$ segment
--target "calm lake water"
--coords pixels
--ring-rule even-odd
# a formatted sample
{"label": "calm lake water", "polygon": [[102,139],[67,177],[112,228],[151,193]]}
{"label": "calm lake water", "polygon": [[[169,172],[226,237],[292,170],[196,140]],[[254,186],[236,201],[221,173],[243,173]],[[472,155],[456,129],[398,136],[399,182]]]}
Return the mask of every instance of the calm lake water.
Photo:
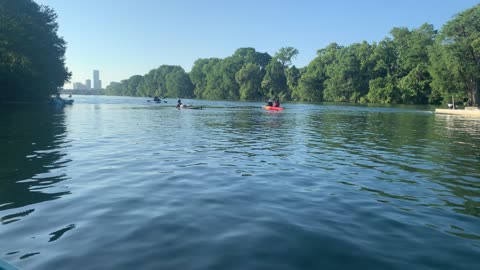
{"label": "calm lake water", "polygon": [[147,102],[147,98],[74,96],[75,104],[64,108],[26,105],[2,105],[0,113],[0,258],[24,269],[348,269],[479,269],[480,261],[480,118],[436,115],[427,107],[382,107],[303,104],[282,104],[286,109],[280,113],[263,110],[260,103],[184,100],[208,107],[203,110],[176,110],[172,98],[161,104]]}

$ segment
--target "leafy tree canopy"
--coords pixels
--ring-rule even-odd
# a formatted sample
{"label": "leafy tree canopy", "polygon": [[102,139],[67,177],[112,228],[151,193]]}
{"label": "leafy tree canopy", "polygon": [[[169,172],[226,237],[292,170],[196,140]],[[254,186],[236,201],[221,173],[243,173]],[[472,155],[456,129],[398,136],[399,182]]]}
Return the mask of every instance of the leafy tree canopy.
{"label": "leafy tree canopy", "polygon": [[[471,105],[479,105],[480,65],[480,4],[457,15],[443,26],[440,31],[435,30],[431,24],[424,24],[417,28],[395,27],[390,31],[390,35],[379,42],[369,43],[365,41],[345,46],[333,43],[317,51],[317,55],[306,67],[299,69],[292,65],[292,61],[299,53],[297,49],[292,47],[282,47],[273,57],[266,53],[258,52],[252,47],[239,48],[230,56],[223,59],[217,58],[197,59],[188,75],[178,66],[163,66],[151,71],[140,79],[136,77],[112,86],[108,93],[112,94],[145,95],[176,95],[207,99],[250,100],[261,100],[268,98],[278,97],[284,100],[387,103],[422,104],[448,102],[452,96]],[[14,67],[30,66],[28,58],[16,57],[8,55],[12,59],[9,63]]]}
{"label": "leafy tree canopy", "polygon": [[57,16],[53,9],[46,6],[41,6],[30,0],[19,0],[11,1],[1,0],[0,6],[0,99],[9,100],[22,100],[43,99],[57,92],[59,87],[69,80],[71,74],[65,66],[65,58],[66,42],[57,35],[58,25],[56,21]]}

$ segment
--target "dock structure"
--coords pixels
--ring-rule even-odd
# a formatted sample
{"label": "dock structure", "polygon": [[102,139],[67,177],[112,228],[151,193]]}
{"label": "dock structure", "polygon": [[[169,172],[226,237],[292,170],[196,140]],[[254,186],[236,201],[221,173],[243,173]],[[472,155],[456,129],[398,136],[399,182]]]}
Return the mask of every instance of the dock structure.
{"label": "dock structure", "polygon": [[480,118],[480,108],[478,107],[465,107],[465,109],[437,109],[436,108],[435,113],[440,114],[461,115],[476,116],[479,116]]}

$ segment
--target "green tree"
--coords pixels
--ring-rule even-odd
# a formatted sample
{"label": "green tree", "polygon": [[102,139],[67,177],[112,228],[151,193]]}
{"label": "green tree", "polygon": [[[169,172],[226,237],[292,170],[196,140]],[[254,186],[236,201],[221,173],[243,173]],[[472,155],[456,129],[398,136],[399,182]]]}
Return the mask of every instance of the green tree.
{"label": "green tree", "polygon": [[143,80],[143,77],[140,75],[134,75],[127,80],[126,91],[122,94],[125,96],[139,96],[138,90],[138,86],[140,85]]}
{"label": "green tree", "polygon": [[257,65],[253,63],[249,63],[244,66],[236,73],[235,77],[237,82],[240,86],[240,100],[254,100],[262,98],[261,88],[262,74],[261,68]]}
{"label": "green tree", "polygon": [[[202,67],[202,73],[205,74],[205,78],[206,82],[204,91],[200,92],[201,96],[196,96],[198,97],[208,99],[217,99],[238,100],[240,97],[239,89],[240,87],[235,78],[236,73],[241,69],[244,61],[243,59],[235,56],[231,56],[224,59],[213,59]],[[199,93],[198,88],[196,93]]]}
{"label": "green tree", "polygon": [[376,45],[372,55],[372,59],[375,63],[374,65],[372,77],[369,82],[369,91],[367,97],[369,102],[374,103],[398,103],[400,99],[399,90],[397,86],[398,82],[398,72],[399,68],[398,61],[398,56],[395,44],[391,39],[386,38]]}
{"label": "green tree", "polygon": [[65,65],[65,58],[66,42],[57,35],[58,25],[56,21],[57,16],[53,9],[46,6],[41,6],[30,0],[3,1],[0,4],[0,99],[17,100],[46,98],[51,94],[58,92],[58,88],[68,81],[71,75]]}
{"label": "green tree", "polygon": [[141,96],[159,96],[160,94],[158,84],[156,79],[158,75],[158,69],[153,69],[143,76],[143,79],[138,86],[137,90],[137,94]]}
{"label": "green tree", "polygon": [[394,83],[393,84],[393,79],[391,75],[387,75],[386,77],[378,77],[369,81],[369,85],[368,100],[372,103],[394,103],[397,90]]}
{"label": "green tree", "polygon": [[437,32],[433,29],[433,25],[429,24],[424,24],[419,28],[411,31],[406,28],[395,28],[390,32],[394,38],[394,42],[397,54],[398,68],[396,76],[398,79],[398,86],[400,97],[400,102],[406,104],[424,104],[428,103],[428,98],[431,93],[430,82],[431,84],[431,77],[428,71],[429,61],[429,51],[433,45]]}
{"label": "green tree", "polygon": [[276,58],[272,58],[272,59],[266,68],[266,73],[261,83],[261,85],[264,91],[264,95],[271,97],[278,97],[282,99],[286,96],[287,91],[286,78],[283,64],[278,60]]}
{"label": "green tree", "polygon": [[[262,98],[261,85],[262,80],[265,75],[265,69],[272,58],[268,53],[262,53],[258,52],[253,48],[241,48],[236,50],[232,58],[231,72],[237,70],[235,74],[235,80],[239,86],[240,100],[249,100],[258,99]],[[235,94],[230,96],[234,99]],[[237,86],[233,86],[235,90]]]}
{"label": "green tree", "polygon": [[250,63],[256,64],[257,65],[263,70],[270,62],[272,58],[268,53],[262,53],[258,52],[253,48],[248,47],[246,48],[240,48],[236,50],[233,56],[235,58],[239,60],[242,64],[243,65]]}
{"label": "green tree", "polygon": [[375,64],[373,57],[376,46],[376,43],[370,44],[364,40],[361,44],[354,44],[356,57],[358,59],[360,66],[358,82],[359,83],[358,88],[354,93],[354,98],[355,102],[359,102],[364,103],[368,100],[367,96],[369,91],[369,81],[373,78],[374,74],[374,70]]}
{"label": "green tree", "polygon": [[304,101],[324,101],[324,83],[328,77],[326,72],[327,66],[331,65],[336,59],[337,51],[341,49],[342,47],[335,43],[332,43],[325,48],[317,51],[317,57],[310,62],[305,71],[301,76],[299,80],[297,89],[292,93],[293,98],[297,100]]}
{"label": "green tree", "polygon": [[185,72],[181,66],[169,65],[162,65],[156,70],[155,77],[155,83],[157,87],[156,91],[155,92],[160,96],[164,96],[175,97],[180,95],[173,95],[173,96],[168,93],[167,80],[167,76],[172,73],[185,73]]}
{"label": "green tree", "polygon": [[205,91],[207,80],[206,66],[214,59],[199,59],[194,62],[194,63],[189,75],[191,81],[194,86],[194,95],[197,97],[201,98],[203,94]]}
{"label": "green tree", "polygon": [[334,52],[335,61],[326,66],[326,70],[327,78],[324,83],[325,87],[324,92],[324,99],[327,101],[342,102],[359,102],[361,97],[365,96],[368,91],[368,76],[364,76],[364,70],[362,70],[362,62],[359,56],[360,54],[359,50],[363,49],[362,44],[353,44],[347,47],[343,47],[335,51]]}
{"label": "green tree", "polygon": [[180,68],[170,73],[166,76],[166,86],[167,90],[166,94],[171,97],[185,97],[189,98],[193,97],[193,91],[194,87],[187,73],[181,68]]}
{"label": "green tree", "polygon": [[221,99],[226,99],[226,94],[224,90],[221,86],[223,81],[222,64],[223,60],[219,59],[216,61],[212,61],[205,67],[206,77],[206,85],[205,90],[202,94],[201,98],[210,99],[214,99],[212,100],[218,99],[223,100]]}
{"label": "green tree", "polygon": [[452,96],[464,98],[465,94],[464,90],[465,86],[460,80],[457,80],[455,73],[452,69],[453,67],[452,63],[456,61],[452,55],[446,52],[446,47],[441,43],[444,37],[438,36],[436,41],[429,53],[430,64],[428,70],[432,77],[431,87],[432,91],[429,97],[429,103],[434,103],[449,102]]}
{"label": "green tree", "polygon": [[217,69],[217,65],[220,65],[221,59],[217,58],[210,58],[208,59],[201,59],[195,62],[189,75],[194,86],[194,93],[195,97],[199,98],[208,99],[214,99],[213,95],[209,95],[212,87],[212,83],[208,84],[212,80],[213,74]]}
{"label": "green tree", "polygon": [[314,72],[310,72],[306,71],[300,78],[298,88],[294,90],[293,95],[294,100],[305,101],[323,101],[323,82],[320,76],[316,76]]}
{"label": "green tree", "polygon": [[128,80],[122,80],[121,82],[117,83],[112,83],[108,86],[106,87],[105,92],[107,95],[124,96],[127,91]]}
{"label": "green tree", "polygon": [[221,83],[219,86],[224,94],[225,99],[232,100],[238,100],[240,97],[240,87],[235,78],[235,74],[241,69],[243,65],[243,61],[239,60],[234,57],[226,57],[221,63],[221,72],[222,78]]}
{"label": "green tree", "polygon": [[[440,50],[438,44],[435,48],[439,51],[430,53],[432,64],[431,70],[433,77],[432,85],[437,88],[436,91],[440,91],[444,94],[463,92],[468,100],[467,104],[471,106],[479,106],[480,102],[479,86],[480,82],[480,4],[460,13],[442,27],[439,39],[438,40],[443,48]],[[449,87],[456,87],[450,91]]]}
{"label": "green tree", "polygon": [[298,86],[301,75],[301,70],[295,67],[297,66],[293,66],[285,70],[286,80],[288,92],[287,96],[285,98],[289,100],[291,100],[294,93]]}
{"label": "green tree", "polygon": [[291,64],[293,59],[297,56],[299,52],[296,48],[292,47],[282,47],[274,56],[274,58],[278,59],[284,68],[289,67]]}

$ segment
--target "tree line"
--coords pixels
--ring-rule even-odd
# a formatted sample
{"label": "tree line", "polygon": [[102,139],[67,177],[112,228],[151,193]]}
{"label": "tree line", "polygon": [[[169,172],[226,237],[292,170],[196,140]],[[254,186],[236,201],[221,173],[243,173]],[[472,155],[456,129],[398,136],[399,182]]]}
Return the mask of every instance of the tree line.
{"label": "tree line", "polygon": [[283,100],[321,102],[424,104],[437,104],[449,102],[453,97],[458,101],[477,106],[480,102],[479,96],[480,62],[480,4],[456,15],[438,31],[430,24],[424,24],[415,30],[397,26],[390,31],[391,37],[386,37],[379,42],[368,43],[366,41],[345,46],[333,43],[317,51],[317,55],[306,67],[298,68],[291,64],[298,53],[297,49],[290,47],[283,47],[274,55],[258,52],[253,48],[239,48],[230,56],[223,59],[217,58],[197,59],[189,73],[179,66],[163,65],[143,76],[137,75],[107,87],[106,93],[112,95],[187,97],[203,99],[232,100],[261,100],[271,97],[277,97]]}
{"label": "tree line", "polygon": [[[272,56],[267,53],[258,52],[253,48],[239,48],[231,56],[224,58],[205,58],[196,60],[189,73],[179,66],[163,65],[142,76],[136,75],[120,82],[109,85],[105,91],[109,95],[186,97],[206,99],[245,100],[263,100],[267,98],[279,98],[283,100],[320,102],[436,104],[449,102],[452,97],[474,107],[480,104],[479,86],[480,82],[480,4],[456,15],[439,30],[435,30],[432,24],[425,24],[415,29],[396,27],[389,31],[391,35],[378,42],[369,43],[365,41],[345,46],[333,43],[317,51],[317,55],[306,67],[298,68],[291,63],[299,52],[294,47],[284,47]],[[58,26],[55,12],[49,7],[36,4],[33,0],[20,0],[14,1],[0,0],[0,100],[41,99],[58,92],[58,88],[70,79],[71,74],[65,66],[66,42],[57,35]]]}
{"label": "tree line", "polygon": [[65,58],[66,42],[57,35],[58,25],[56,21],[57,16],[53,9],[39,5],[31,0],[0,0],[0,100],[35,100],[48,98],[52,94],[57,93],[59,87],[69,80],[71,74],[65,66]]}

